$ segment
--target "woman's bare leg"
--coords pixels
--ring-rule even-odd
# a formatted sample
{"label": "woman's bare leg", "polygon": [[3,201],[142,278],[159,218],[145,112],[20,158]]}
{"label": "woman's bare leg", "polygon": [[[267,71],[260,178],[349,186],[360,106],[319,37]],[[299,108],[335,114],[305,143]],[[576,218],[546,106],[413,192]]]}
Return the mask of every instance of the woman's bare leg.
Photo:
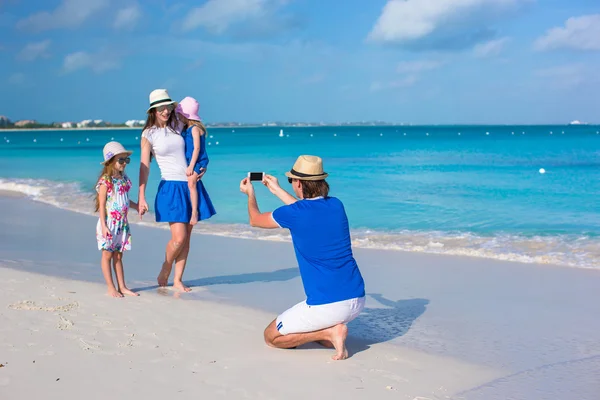
{"label": "woman's bare leg", "polygon": [[188,186],[190,193],[190,197],[192,208],[192,215],[189,224],[193,226],[193,225],[197,224],[198,220],[198,195],[197,186],[198,174],[194,172],[191,176],[188,177]]}
{"label": "woman's bare leg", "polygon": [[167,286],[169,277],[172,269],[172,266],[178,256],[184,247],[187,234],[187,228],[190,225],[183,223],[170,223],[171,239],[167,244],[165,254],[165,259],[157,279],[159,286]]}
{"label": "woman's bare leg", "polygon": [[184,271],[186,266],[188,254],[189,254],[191,234],[193,227],[192,225],[187,225],[187,233],[186,237],[185,242],[179,254],[176,258],[175,265],[175,270],[174,283],[173,287],[182,291],[187,292],[191,291],[190,288],[183,284],[182,280]]}
{"label": "woman's bare leg", "polygon": [[112,297],[124,297],[117,289],[114,284],[112,273],[111,262],[113,257],[112,253],[106,250],[102,250],[101,261],[101,266],[102,272],[108,288],[107,294]]}
{"label": "woman's bare leg", "polygon": [[124,271],[122,261],[123,252],[113,252],[113,265],[117,279],[118,286],[118,290],[121,294],[133,296],[139,296],[139,294],[132,291],[126,286],[124,276]]}

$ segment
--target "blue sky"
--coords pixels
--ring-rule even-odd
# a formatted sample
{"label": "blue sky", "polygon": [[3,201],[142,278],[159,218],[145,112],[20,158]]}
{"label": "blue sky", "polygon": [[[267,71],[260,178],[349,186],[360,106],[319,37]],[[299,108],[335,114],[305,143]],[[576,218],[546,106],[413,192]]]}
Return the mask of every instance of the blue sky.
{"label": "blue sky", "polygon": [[0,114],[15,120],[29,118],[45,122],[102,119],[116,122],[144,118],[150,90],[165,87],[176,100],[190,95],[200,100],[202,117],[206,122],[319,121],[332,122],[374,120],[422,124],[459,123],[564,123],[575,119],[600,123],[600,2],[596,0],[329,0],[211,0],[207,1],[165,0],[0,0]]}

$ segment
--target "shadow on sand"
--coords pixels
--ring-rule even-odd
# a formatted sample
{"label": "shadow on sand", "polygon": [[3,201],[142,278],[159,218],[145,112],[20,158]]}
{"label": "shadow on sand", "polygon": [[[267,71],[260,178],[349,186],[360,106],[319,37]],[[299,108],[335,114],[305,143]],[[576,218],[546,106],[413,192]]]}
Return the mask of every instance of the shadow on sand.
{"label": "shadow on sand", "polygon": [[[299,272],[298,268],[290,268],[267,272],[260,272],[240,274],[201,278],[190,280],[184,280],[185,284],[192,288],[195,287],[202,287],[216,285],[233,285],[260,282],[277,282],[290,280],[299,276]],[[153,285],[151,286],[138,288],[134,291],[139,292],[158,289],[159,285]]]}
{"label": "shadow on sand", "polygon": [[[384,307],[366,307],[362,313],[348,325],[350,334],[347,343],[350,353],[357,353],[368,349],[371,345],[390,341],[406,334],[414,323],[426,310],[429,300],[420,298],[399,300],[395,301],[386,298],[382,295],[377,293],[369,293],[368,295]],[[290,280],[299,276],[298,267],[266,272],[260,272],[201,278],[185,281],[189,287],[202,287],[216,285],[234,285],[261,282],[278,282]],[[134,291],[144,291],[158,289],[157,285],[146,287],[138,288]],[[319,345],[310,345],[301,348],[312,348]]]}
{"label": "shadow on sand", "polygon": [[402,336],[408,332],[414,322],[424,313],[430,300],[420,298],[399,300],[395,301],[386,298],[379,294],[373,293],[368,295],[386,308],[372,308],[366,307],[362,313],[354,320],[348,324],[349,330],[349,337],[347,341],[347,345],[351,353],[357,353],[366,350],[373,344],[387,342]]}

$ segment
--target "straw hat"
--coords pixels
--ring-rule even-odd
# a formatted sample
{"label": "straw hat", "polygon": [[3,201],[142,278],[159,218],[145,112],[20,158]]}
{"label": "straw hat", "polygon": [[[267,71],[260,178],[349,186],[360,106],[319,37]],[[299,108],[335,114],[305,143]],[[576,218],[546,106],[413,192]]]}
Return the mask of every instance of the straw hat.
{"label": "straw hat", "polygon": [[181,100],[176,108],[176,112],[182,115],[190,120],[200,121],[200,118],[198,114],[199,110],[199,104],[197,100],[191,97],[186,97]]}
{"label": "straw hat", "polygon": [[126,150],[119,142],[113,141],[106,144],[103,149],[103,153],[104,161],[100,163],[104,166],[108,162],[115,156],[119,154],[127,154],[129,157],[133,152]]}
{"label": "straw hat", "polygon": [[323,171],[323,165],[322,160],[320,157],[309,155],[300,155],[297,159],[293,167],[290,171],[284,174],[289,178],[311,181],[323,180],[328,177],[328,174]]}
{"label": "straw hat", "polygon": [[148,108],[147,113],[151,111],[154,108],[159,107],[163,105],[175,104],[176,102],[171,99],[166,89],[155,89],[150,93],[149,98],[150,107]]}

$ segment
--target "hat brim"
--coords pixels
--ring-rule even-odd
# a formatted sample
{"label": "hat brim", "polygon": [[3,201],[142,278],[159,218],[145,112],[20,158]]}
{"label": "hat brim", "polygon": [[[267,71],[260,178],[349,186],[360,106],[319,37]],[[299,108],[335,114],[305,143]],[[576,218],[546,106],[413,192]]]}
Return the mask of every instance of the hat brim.
{"label": "hat brim", "polygon": [[132,151],[127,151],[120,153],[116,154],[112,157],[107,160],[104,161],[99,164],[104,165],[105,165],[115,157],[118,155],[123,154],[127,154],[128,158],[134,152]]}
{"label": "hat brim", "polygon": [[176,107],[178,103],[175,101],[166,101],[164,102],[158,103],[152,106],[147,109],[146,113],[150,113],[151,110],[158,107],[165,105],[169,105],[171,104],[175,106]]}
{"label": "hat brim", "polygon": [[328,176],[327,172],[320,175],[302,176],[301,176],[294,174],[291,172],[286,172],[285,175],[289,178],[300,180],[311,181],[317,181],[326,179]]}

